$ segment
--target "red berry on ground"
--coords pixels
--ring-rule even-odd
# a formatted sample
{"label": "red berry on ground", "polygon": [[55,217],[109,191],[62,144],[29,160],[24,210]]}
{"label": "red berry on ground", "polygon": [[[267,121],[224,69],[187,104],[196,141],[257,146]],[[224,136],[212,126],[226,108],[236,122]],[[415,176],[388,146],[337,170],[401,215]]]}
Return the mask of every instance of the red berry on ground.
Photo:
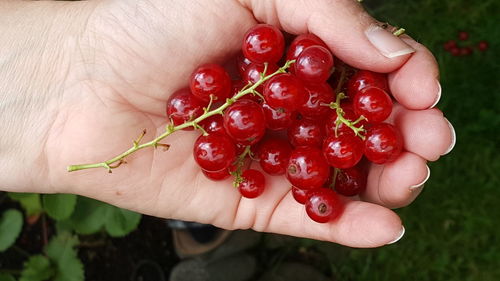
{"label": "red berry on ground", "polygon": [[357,92],[364,88],[369,86],[376,87],[380,88],[389,93],[389,88],[386,74],[378,73],[366,70],[360,70],[350,78],[347,83],[347,93],[350,98],[354,97]]}
{"label": "red berry on ground", "polygon": [[297,59],[301,52],[306,48],[310,46],[322,46],[326,48],[328,48],[326,44],[317,36],[313,34],[301,34],[296,37],[292,42],[287,52],[286,59],[286,60],[290,60]]}
{"label": "red berry on ground", "polygon": [[307,201],[307,194],[309,191],[309,190],[297,188],[298,187],[293,186],[291,190],[294,198],[298,203],[303,204]]}
{"label": "red berry on ground", "polygon": [[228,136],[220,134],[212,134],[205,136],[201,135],[195,142],[193,152],[194,158],[198,165],[204,170],[212,172],[219,171],[226,169],[232,164],[235,159],[236,155],[235,145]]}
{"label": "red berry on ground", "polygon": [[340,170],[337,175],[335,183],[335,189],[337,193],[346,196],[354,196],[359,194],[366,189],[367,177],[358,166],[356,166],[351,168]]}
{"label": "red berry on ground", "polygon": [[324,125],[322,122],[309,120],[310,119],[302,119],[294,121],[287,131],[288,138],[294,147],[303,146],[311,146],[321,148],[323,142],[324,134]]}
{"label": "red berry on ground", "polygon": [[229,173],[228,169],[222,169],[224,170],[212,172],[208,171],[202,170],[203,174],[209,179],[215,181],[221,181],[226,179],[230,177],[230,173]]}
{"label": "red berry on ground", "polygon": [[324,104],[329,104],[334,101],[335,97],[335,93],[329,84],[325,83],[320,84],[306,84],[305,86],[307,93],[308,98],[306,102],[301,105],[298,110],[302,115],[303,117],[316,120],[325,119],[332,110]]}
{"label": "red berry on ground", "polygon": [[387,123],[379,123],[381,124],[376,124],[369,128],[366,133],[366,138],[364,144],[364,155],[372,162],[378,164],[384,164],[395,160],[400,154],[403,148],[403,139],[400,133],[395,126]]}
{"label": "red berry on ground", "polygon": [[455,47],[454,47],[450,49],[450,53],[454,56],[460,56],[461,52],[461,48]]}
{"label": "red berry on ground", "polygon": [[336,219],[342,214],[343,210],[343,203],[340,198],[333,190],[325,188],[317,188],[319,189],[312,190],[307,193],[307,199],[305,203],[306,212],[311,219],[319,223],[326,223],[332,221]]}
{"label": "red berry on ground", "polygon": [[468,56],[472,54],[473,53],[473,49],[470,47],[462,47],[464,48],[460,48],[460,55],[463,56]]}
{"label": "red berry on ground", "polygon": [[296,118],[297,114],[294,112],[289,111],[283,108],[275,109],[269,106],[268,104],[264,103],[262,106],[265,115],[266,123],[266,127],[271,130],[282,130],[288,128],[293,122]]}
{"label": "red berry on ground", "polygon": [[303,83],[295,76],[291,74],[278,74],[267,81],[264,87],[264,93],[265,102],[270,106],[276,109],[282,108],[288,111],[292,112],[298,109],[307,99],[307,93]]}
{"label": "red berry on ground", "polygon": [[[185,88],[177,91],[173,93],[167,102],[167,106],[166,109],[167,113],[167,117],[172,120],[174,126],[180,125],[186,122],[192,121],[203,114],[203,108],[208,104],[200,100],[193,95],[191,93],[189,89]],[[190,127],[184,130],[194,130]]]}
{"label": "red berry on ground", "polygon": [[469,33],[465,31],[459,31],[458,35],[458,39],[464,41],[468,39],[469,37]]}
{"label": "red berry on ground", "polygon": [[258,153],[258,156],[260,165],[265,172],[271,175],[281,175],[285,173],[287,168],[292,148],[288,141],[282,139],[276,138],[270,138],[261,142]]}
{"label": "red berry on ground", "polygon": [[334,63],[333,57],[331,53],[327,48],[320,46],[309,46],[302,51],[293,65],[294,69],[294,74],[300,79],[309,83],[324,83],[330,77]]}
{"label": "red berry on ground", "polygon": [[452,48],[456,48],[457,46],[457,44],[455,40],[450,40],[446,42],[443,45],[444,49],[447,51],[451,51]]}
{"label": "red berry on ground", "polygon": [[242,174],[243,181],[238,186],[240,192],[243,197],[250,198],[255,198],[259,196],[264,192],[265,188],[265,177],[260,171],[252,169],[247,169]]}
{"label": "red berry on ground", "polygon": [[[263,73],[265,66],[262,64],[251,63],[253,64],[248,65],[245,72],[242,76],[243,80],[247,83],[249,82],[253,84],[257,83],[261,78],[261,73]],[[277,70],[278,70],[278,66],[274,63],[270,63],[272,64],[268,64],[268,69],[267,67],[266,73],[267,75],[273,73]],[[262,83],[256,90],[260,93],[262,94],[264,85]]]}
{"label": "red berry on ground", "polygon": [[237,142],[246,145],[251,145],[256,143],[264,136],[266,127],[265,126],[265,116],[262,107],[257,103],[250,100],[243,99],[237,101],[226,109],[224,115],[224,126],[228,135]]}
{"label": "red berry on ground", "polygon": [[330,136],[325,139],[323,146],[323,152],[326,159],[329,165],[336,168],[344,169],[352,167],[356,165],[361,159],[363,155],[363,141],[358,137],[353,135],[345,134],[337,137],[335,136]]}
{"label": "red berry on ground", "polygon": [[208,102],[210,99],[211,94],[214,100],[224,100],[229,97],[232,89],[231,86],[231,80],[228,74],[222,66],[215,64],[205,64],[200,66],[192,73],[190,83],[190,88],[193,94],[194,95],[201,100]]}
{"label": "red berry on ground", "polygon": [[488,42],[483,40],[484,41],[480,41],[477,46],[480,52],[481,50],[482,52],[485,51],[489,48],[489,44]]}
{"label": "red berry on ground", "polygon": [[310,189],[322,187],[325,182],[327,181],[330,171],[328,164],[324,158],[320,149],[313,147],[298,147],[292,151],[289,161],[286,173],[287,178],[292,185],[302,189]]}
{"label": "red berry on ground", "polygon": [[283,33],[274,26],[266,24],[258,24],[251,28],[244,37],[242,48],[244,56],[253,62],[262,64],[266,62],[271,63],[275,63],[279,61],[283,54],[285,45]]}
{"label": "red berry on ground", "polygon": [[393,104],[391,99],[389,95],[382,89],[374,87],[366,87],[361,90],[355,94],[352,101],[353,109],[357,116],[364,116],[369,123],[378,123],[382,122],[388,118],[392,111]]}

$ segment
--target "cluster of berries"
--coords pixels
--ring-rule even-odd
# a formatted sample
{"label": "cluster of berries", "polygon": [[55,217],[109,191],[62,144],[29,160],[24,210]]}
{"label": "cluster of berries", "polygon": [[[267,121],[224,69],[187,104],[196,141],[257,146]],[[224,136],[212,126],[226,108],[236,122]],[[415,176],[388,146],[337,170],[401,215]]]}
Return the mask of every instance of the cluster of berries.
{"label": "cluster of berries", "polygon": [[[449,40],[443,44],[444,49],[454,56],[467,56],[472,54],[474,49],[474,45],[462,46],[458,45],[456,40]],[[475,47],[476,47],[478,51],[482,52],[486,51],[489,47],[489,45],[487,41],[483,40],[477,43]],[[459,31],[458,34],[457,38],[461,41],[467,41],[469,38],[469,33],[465,31]]]}
{"label": "cluster of berries", "polygon": [[[308,215],[315,221],[323,223],[336,219],[343,210],[342,196],[356,196],[366,188],[367,177],[363,157],[376,164],[383,164],[395,160],[404,148],[401,134],[393,125],[383,122],[390,116],[393,106],[386,75],[364,70],[355,70],[333,56],[325,43],[312,33],[296,36],[286,49],[284,36],[280,30],[270,25],[260,24],[253,27],[246,33],[242,45],[242,53],[237,60],[239,77],[233,80],[222,66],[215,64],[205,64],[198,67],[190,76],[190,87],[176,92],[168,100],[166,109],[172,128],[188,124],[183,129],[197,129],[202,133],[195,142],[193,152],[194,158],[206,177],[213,180],[223,180],[233,175],[235,185],[243,197],[254,198],[264,193],[266,180],[262,171],[272,176],[285,175],[290,183],[293,195],[298,203],[304,204]],[[261,169],[249,168],[252,161],[258,161]],[[283,67],[277,67],[280,62],[284,63]]]}

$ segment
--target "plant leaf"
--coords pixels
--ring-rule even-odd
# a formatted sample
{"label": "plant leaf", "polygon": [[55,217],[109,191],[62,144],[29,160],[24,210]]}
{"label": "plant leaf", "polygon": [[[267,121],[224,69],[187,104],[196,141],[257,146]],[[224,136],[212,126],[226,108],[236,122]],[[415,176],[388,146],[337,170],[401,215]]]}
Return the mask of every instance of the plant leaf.
{"label": "plant leaf", "polygon": [[51,264],[48,258],[44,256],[40,255],[34,255],[29,258],[24,264],[24,268],[21,274],[19,281],[40,281],[47,280],[54,275],[54,269]]}
{"label": "plant leaf", "polygon": [[105,225],[105,228],[109,235],[113,237],[121,237],[126,235],[137,228],[141,218],[141,215],[137,213],[128,210],[115,207],[110,205],[108,209]]}
{"label": "plant leaf", "polygon": [[78,259],[76,250],[73,248],[78,242],[78,238],[67,232],[63,232],[50,241],[45,250],[48,257],[54,262],[57,267],[53,281],[83,281],[84,279],[83,263]]}
{"label": "plant leaf", "polygon": [[0,273],[0,281],[16,281],[12,275],[3,273]]}
{"label": "plant leaf", "polygon": [[0,219],[0,252],[3,252],[13,244],[14,244],[21,231],[23,223],[23,217],[21,212],[14,209],[10,209],[5,211]]}
{"label": "plant leaf", "polygon": [[47,194],[42,196],[43,207],[49,216],[55,220],[61,220],[66,219],[71,216],[75,208],[76,204],[77,196],[73,194]]}
{"label": "plant leaf", "polygon": [[18,201],[26,212],[26,216],[31,216],[39,214],[43,211],[40,198],[40,194],[30,193],[8,193],[9,197],[14,200]]}
{"label": "plant leaf", "polygon": [[105,222],[108,205],[99,201],[84,197],[79,196],[77,200],[76,206],[74,211],[71,217],[69,218],[68,223],[78,234],[92,234],[100,230],[103,226]]}

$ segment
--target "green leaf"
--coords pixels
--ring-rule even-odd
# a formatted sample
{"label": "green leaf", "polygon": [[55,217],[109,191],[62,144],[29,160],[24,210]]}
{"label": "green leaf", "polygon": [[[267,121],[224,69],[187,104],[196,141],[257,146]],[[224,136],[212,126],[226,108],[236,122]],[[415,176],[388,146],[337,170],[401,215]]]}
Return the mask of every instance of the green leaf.
{"label": "green leaf", "polygon": [[115,237],[119,237],[124,236],[128,234],[132,231],[136,229],[141,219],[141,215],[137,213],[124,209],[118,208],[113,206],[109,206],[105,226],[105,228],[109,235]]}
{"label": "green leaf", "polygon": [[8,274],[0,273],[0,281],[16,281],[12,275]]}
{"label": "green leaf", "polygon": [[21,231],[23,223],[23,217],[21,212],[17,210],[13,209],[9,209],[3,213],[0,222],[0,252],[3,252],[13,244],[14,244]]}
{"label": "green leaf", "polygon": [[8,193],[10,198],[19,202],[25,211],[27,216],[30,216],[34,215],[39,214],[43,211],[40,198],[40,194],[30,193]]}
{"label": "green leaf", "polygon": [[69,218],[68,223],[78,234],[83,234],[85,235],[92,234],[100,230],[103,226],[105,222],[107,210],[108,205],[99,201],[84,197],[78,196],[77,203],[75,209],[71,217]]}
{"label": "green leaf", "polygon": [[67,232],[63,232],[50,241],[45,250],[48,257],[56,264],[57,268],[53,281],[83,281],[84,279],[83,263],[78,259],[76,250],[73,248],[78,242],[78,238]]}
{"label": "green leaf", "polygon": [[51,264],[48,258],[44,256],[40,255],[36,255],[30,257],[24,264],[24,268],[21,274],[19,281],[40,281],[47,280],[54,275],[54,269]]}
{"label": "green leaf", "polygon": [[71,216],[75,208],[76,204],[77,196],[73,194],[47,194],[42,196],[43,206],[44,210],[46,211],[49,216],[55,220],[61,220],[66,219]]}

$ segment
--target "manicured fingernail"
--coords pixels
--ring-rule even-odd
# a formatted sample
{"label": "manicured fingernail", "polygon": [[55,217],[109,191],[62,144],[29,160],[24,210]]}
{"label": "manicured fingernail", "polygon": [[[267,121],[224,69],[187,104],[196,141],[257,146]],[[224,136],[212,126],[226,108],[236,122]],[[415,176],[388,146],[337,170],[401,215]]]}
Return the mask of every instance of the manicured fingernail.
{"label": "manicured fingernail", "polygon": [[437,81],[438,89],[438,91],[436,99],[434,103],[429,108],[429,109],[433,108],[437,105],[440,100],[441,96],[442,88],[439,81]]}
{"label": "manicured fingernail", "polygon": [[403,225],[401,231],[399,234],[394,240],[386,244],[388,245],[393,244],[397,242],[403,237],[405,233],[405,229]]}
{"label": "manicured fingernail", "polygon": [[408,54],[415,52],[415,50],[398,37],[394,35],[389,31],[378,26],[373,23],[365,32],[365,33],[369,41],[379,50],[381,54],[389,58],[392,58]]}
{"label": "manicured fingernail", "polygon": [[451,152],[453,149],[456,143],[456,135],[455,130],[453,126],[449,121],[448,119],[444,118],[448,124],[449,127],[451,132],[451,143],[449,147],[442,155],[445,155]]}
{"label": "manicured fingernail", "polygon": [[423,187],[426,182],[430,177],[430,169],[426,164],[427,171],[427,175],[423,181],[417,184],[413,185],[409,187],[410,191],[413,191],[418,189],[422,187]]}

